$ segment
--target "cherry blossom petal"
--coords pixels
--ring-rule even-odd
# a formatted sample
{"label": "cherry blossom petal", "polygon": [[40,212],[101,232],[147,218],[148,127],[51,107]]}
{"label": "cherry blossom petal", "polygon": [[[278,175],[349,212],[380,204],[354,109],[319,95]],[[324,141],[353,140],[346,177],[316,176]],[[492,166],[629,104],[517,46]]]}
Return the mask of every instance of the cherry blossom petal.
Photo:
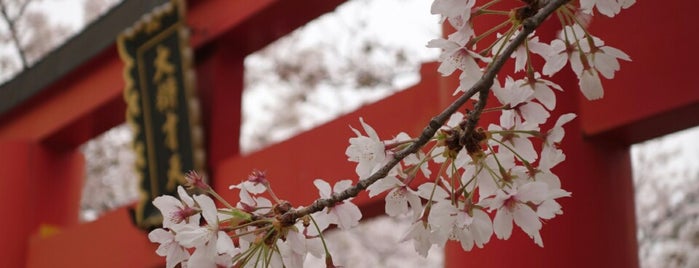
{"label": "cherry blossom petal", "polygon": [[158,208],[163,216],[163,228],[169,228],[175,224],[179,223],[179,217],[177,212],[181,210],[183,206],[181,201],[172,196],[166,195],[155,197],[155,199],[152,202],[155,207]]}
{"label": "cherry blossom petal", "polygon": [[474,219],[471,225],[470,230],[473,236],[474,241],[479,248],[482,248],[484,244],[488,242],[493,233],[493,224],[490,218],[487,213],[482,210],[478,209],[474,209],[472,213]]}
{"label": "cherry blossom petal", "polygon": [[400,180],[394,177],[386,177],[382,179],[380,179],[373,184],[371,185],[367,188],[368,194],[370,198],[375,196],[388,190],[398,186],[402,186],[403,184]]}
{"label": "cherry blossom petal", "polygon": [[348,201],[344,201],[343,204],[334,206],[332,209],[337,216],[337,224],[340,229],[348,229],[358,225],[359,221],[362,217],[361,211],[359,209],[356,205]]}
{"label": "cherry blossom petal", "polygon": [[178,185],[177,191],[181,201],[188,206],[192,207],[194,206],[194,202],[193,198],[189,196],[189,195],[184,188],[180,185],[179,187]]}
{"label": "cherry blossom petal", "polygon": [[421,216],[422,209],[422,203],[420,198],[416,193],[409,190],[408,189],[408,193],[406,195],[408,203],[410,206],[413,212],[413,217],[417,219]]}
{"label": "cherry blossom petal", "polygon": [[547,198],[548,191],[548,187],[545,183],[539,182],[529,182],[519,187],[516,194],[517,200],[518,200],[524,203],[529,202],[539,203]]}
{"label": "cherry blossom petal", "polygon": [[465,251],[469,251],[473,248],[474,242],[473,236],[472,236],[471,232],[467,231],[458,231],[457,234],[460,244]]}
{"label": "cherry blossom petal", "polygon": [[538,168],[543,171],[548,172],[556,165],[565,160],[565,154],[563,154],[562,150],[557,149],[553,147],[548,146],[544,146],[544,148],[542,148],[541,157]]}
{"label": "cherry blossom petal", "polygon": [[495,217],[493,221],[493,226],[494,232],[499,239],[507,239],[511,236],[513,224],[512,223],[513,217],[511,213],[505,209],[498,209],[496,213]]}
{"label": "cherry blossom petal", "polygon": [[533,96],[550,111],[554,109],[556,104],[556,98],[554,93],[552,89],[544,83],[538,82],[534,84],[535,88],[534,91]]}
{"label": "cherry blossom petal", "polygon": [[[435,184],[431,182],[428,182],[418,186],[418,191],[417,191],[419,196],[425,199],[430,200],[430,196],[432,201],[437,201],[446,199],[450,196],[449,195],[444,189],[438,186],[437,186],[435,190]],[[434,188],[434,192],[433,194],[433,190]]]}
{"label": "cherry blossom petal", "polygon": [[329,227],[330,223],[330,217],[328,213],[325,208],[325,210],[321,211],[311,214],[314,220],[317,225],[317,229],[316,226],[312,224],[309,228],[305,229],[307,230],[307,235],[312,236],[318,236],[319,234],[318,229],[322,232]]}
{"label": "cherry blossom petal", "polygon": [[562,212],[560,204],[554,200],[549,199],[540,204],[537,208],[537,216],[543,219],[551,219],[558,215],[562,214]]}
{"label": "cherry blossom petal", "polygon": [[343,180],[336,182],[333,188],[333,192],[338,193],[343,191],[351,187],[352,185],[352,181],[350,180]]}
{"label": "cherry blossom petal", "polygon": [[155,242],[160,243],[159,247],[155,250],[157,255],[166,257],[166,267],[169,268],[175,267],[178,264],[189,259],[190,255],[188,251],[187,251],[174,240],[174,234],[161,228],[159,228],[152,231],[148,234],[148,237],[151,242]]}
{"label": "cherry blossom petal", "polygon": [[194,199],[202,210],[202,214],[208,225],[213,225],[218,226],[218,222],[217,211],[214,201],[209,197],[205,195],[194,195]]}
{"label": "cherry blossom petal", "polygon": [[599,99],[603,97],[604,93],[601,82],[596,70],[592,69],[589,69],[584,71],[579,79],[579,85],[582,92],[585,97],[589,100],[594,100]]}
{"label": "cherry blossom petal", "polygon": [[514,221],[524,232],[532,236],[540,230],[542,226],[541,222],[538,217],[535,211],[530,207],[526,205],[519,205],[518,208],[513,211]]}
{"label": "cherry blossom petal", "polygon": [[405,242],[410,239],[413,239],[414,248],[421,256],[426,257],[428,252],[432,245],[430,238],[432,237],[430,230],[425,226],[426,224],[422,221],[417,221],[411,225],[401,241]]}
{"label": "cherry blossom petal", "polygon": [[528,122],[535,124],[541,124],[545,123],[550,114],[542,105],[534,102],[529,102],[519,107],[519,111],[521,112],[523,118]]}
{"label": "cherry blossom petal", "polygon": [[613,79],[616,71],[620,69],[620,65],[616,58],[610,55],[603,53],[594,53],[594,66],[602,76],[608,79]]}
{"label": "cherry blossom petal", "polygon": [[546,58],[545,56],[546,62],[542,70],[543,75],[552,76],[563,68],[568,60],[568,55],[566,51],[566,46],[565,42],[559,39],[554,39],[551,43],[550,47],[551,47],[550,53]]}
{"label": "cherry blossom petal", "polygon": [[206,228],[197,227],[193,226],[186,225],[179,228],[175,237],[175,240],[183,246],[188,248],[199,247],[206,244],[210,240],[211,236],[211,232]]}
{"label": "cherry blossom petal", "polygon": [[219,254],[227,254],[233,256],[234,256],[240,253],[240,249],[236,248],[230,236],[223,231],[218,231],[217,239],[216,244],[216,252]]}
{"label": "cherry blossom petal", "polygon": [[320,179],[316,179],[313,183],[319,191],[319,194],[321,198],[330,198],[332,192],[331,187],[329,183],[325,181]]}

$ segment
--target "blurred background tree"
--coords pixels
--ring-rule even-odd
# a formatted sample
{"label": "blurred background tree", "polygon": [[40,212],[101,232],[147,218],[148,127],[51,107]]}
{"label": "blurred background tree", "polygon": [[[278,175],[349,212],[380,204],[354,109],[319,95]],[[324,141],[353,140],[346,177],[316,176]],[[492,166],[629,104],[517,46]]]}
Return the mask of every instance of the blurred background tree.
{"label": "blurred background tree", "polygon": [[636,191],[636,208],[640,258],[643,267],[699,267],[699,141],[699,128],[696,127],[653,140],[634,145],[632,149],[632,160]]}

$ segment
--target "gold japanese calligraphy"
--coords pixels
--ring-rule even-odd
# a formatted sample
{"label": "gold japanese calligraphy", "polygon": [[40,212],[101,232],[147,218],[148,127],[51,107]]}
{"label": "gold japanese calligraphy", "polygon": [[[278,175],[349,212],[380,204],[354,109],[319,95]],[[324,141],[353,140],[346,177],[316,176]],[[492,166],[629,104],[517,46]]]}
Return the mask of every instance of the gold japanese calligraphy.
{"label": "gold japanese calligraphy", "polygon": [[156,57],[154,61],[155,70],[156,70],[153,80],[155,82],[162,80],[162,77],[166,75],[173,75],[175,71],[175,68],[169,60],[169,57],[171,53],[169,48],[162,45],[158,45],[156,49]]}
{"label": "gold japanese calligraphy", "polygon": [[177,130],[177,126],[178,120],[177,115],[173,112],[168,112],[166,115],[165,123],[163,124],[162,129],[165,135],[165,139],[164,142],[166,147],[174,152],[178,149]]}
{"label": "gold japanese calligraphy", "polygon": [[184,176],[181,170],[182,168],[180,155],[176,153],[170,156],[169,163],[171,168],[168,171],[167,177],[168,177],[167,185],[167,189],[174,190],[176,186],[184,182]]}
{"label": "gold japanese calligraphy", "polygon": [[134,209],[134,220],[141,228],[148,229],[158,225],[162,219],[159,211],[151,204],[153,199],[161,195],[175,193],[177,185],[182,184],[184,179],[183,173],[192,169],[204,173],[205,162],[200,114],[195,88],[195,73],[192,67],[192,53],[189,47],[189,37],[185,23],[185,9],[186,3],[182,0],[171,0],[170,2],[157,8],[119,36],[118,41],[119,52],[125,66],[124,73],[125,82],[124,99],[127,103],[126,118],[134,133],[133,147],[137,155],[136,166],[140,189],[140,201]]}
{"label": "gold japanese calligraphy", "polygon": [[161,112],[175,109],[177,105],[177,86],[176,79],[172,76],[168,76],[162,81],[157,85],[156,108]]}

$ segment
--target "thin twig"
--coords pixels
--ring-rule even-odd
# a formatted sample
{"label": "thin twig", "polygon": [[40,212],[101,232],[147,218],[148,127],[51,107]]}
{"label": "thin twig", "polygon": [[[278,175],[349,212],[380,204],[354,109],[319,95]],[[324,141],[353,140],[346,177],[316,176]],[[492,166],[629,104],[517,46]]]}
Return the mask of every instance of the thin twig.
{"label": "thin twig", "polygon": [[405,157],[416,152],[426,144],[447,119],[477,93],[481,94],[475,108],[469,115],[466,136],[470,135],[478,122],[490,89],[496,76],[510,56],[543,21],[557,9],[571,0],[551,0],[534,15],[522,21],[522,29],[501,53],[489,66],[480,80],[442,112],[430,120],[429,124],[425,127],[417,140],[408,147],[396,153],[392,159],[369,177],[360,181],[355,185],[339,193],[333,193],[331,197],[326,199],[318,199],[309,206],[287,212],[282,216],[282,222],[293,223],[299,218],[322,210],[337,203],[355,196],[380,179],[386,177],[390,170],[400,162]]}
{"label": "thin twig", "polygon": [[17,32],[16,25],[17,20],[23,15],[27,7],[31,0],[23,1],[17,13],[14,18],[10,17],[9,13],[7,12],[7,8],[4,2],[0,0],[0,13],[7,24],[14,45],[17,51],[22,64],[23,69],[28,70],[29,66],[25,52],[21,45]]}

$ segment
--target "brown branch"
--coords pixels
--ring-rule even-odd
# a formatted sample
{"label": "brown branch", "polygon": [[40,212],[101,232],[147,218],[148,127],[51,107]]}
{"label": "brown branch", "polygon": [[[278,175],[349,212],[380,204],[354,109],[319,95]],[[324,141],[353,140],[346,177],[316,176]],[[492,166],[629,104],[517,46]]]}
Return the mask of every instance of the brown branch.
{"label": "brown branch", "polygon": [[510,56],[543,21],[557,9],[571,0],[552,0],[535,14],[522,21],[522,29],[516,36],[505,48],[500,55],[493,60],[480,80],[442,112],[430,120],[429,124],[425,127],[417,140],[408,147],[396,153],[392,159],[369,177],[358,182],[355,186],[351,187],[340,193],[333,193],[331,198],[316,200],[309,206],[287,212],[282,217],[282,222],[293,224],[299,218],[322,210],[344,200],[354,197],[375,182],[387,176],[390,170],[408,155],[415,153],[427,143],[450,116],[468,101],[476,92],[481,94],[474,110],[469,115],[466,137],[471,134],[479,120],[480,114],[485,106],[485,101],[496,76]]}
{"label": "brown branch", "polygon": [[14,45],[17,51],[22,64],[23,69],[28,69],[29,67],[25,51],[22,47],[17,33],[16,24],[17,20],[25,13],[28,4],[32,1],[29,0],[22,2],[18,12],[14,18],[10,16],[7,10],[6,4],[0,0],[0,13],[3,18],[7,24]]}

